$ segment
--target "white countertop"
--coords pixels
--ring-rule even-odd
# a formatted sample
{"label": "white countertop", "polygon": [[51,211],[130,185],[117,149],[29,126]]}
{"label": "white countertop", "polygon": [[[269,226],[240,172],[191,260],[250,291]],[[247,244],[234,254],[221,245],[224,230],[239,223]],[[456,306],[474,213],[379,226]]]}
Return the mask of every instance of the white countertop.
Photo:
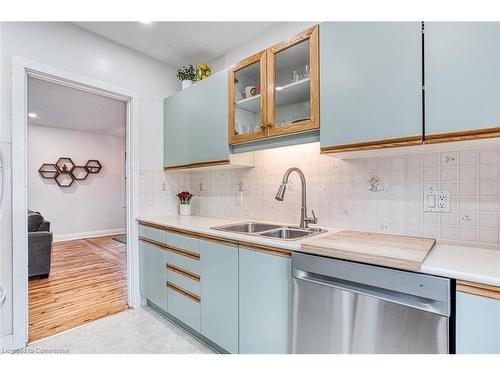
{"label": "white countertop", "polygon": [[[422,272],[435,275],[491,285],[500,286],[500,247],[489,247],[437,242],[424,262],[422,268]],[[138,220],[179,229],[196,232],[202,234],[260,245],[280,248],[293,251],[300,251],[302,242],[307,239],[289,241],[266,238],[259,236],[227,232],[211,229],[211,227],[249,221],[262,222],[258,220],[240,218],[236,219],[198,216],[185,216],[173,215],[171,216],[139,217]],[[325,228],[329,231],[318,236],[324,236],[339,231],[339,229]],[[281,225],[284,223],[275,223]],[[274,222],[264,221],[268,223]]]}
{"label": "white countertop", "polygon": [[422,268],[422,272],[430,274],[496,286],[500,286],[500,248],[491,247],[491,248],[458,244],[448,244],[438,242],[434,247],[424,262]]}

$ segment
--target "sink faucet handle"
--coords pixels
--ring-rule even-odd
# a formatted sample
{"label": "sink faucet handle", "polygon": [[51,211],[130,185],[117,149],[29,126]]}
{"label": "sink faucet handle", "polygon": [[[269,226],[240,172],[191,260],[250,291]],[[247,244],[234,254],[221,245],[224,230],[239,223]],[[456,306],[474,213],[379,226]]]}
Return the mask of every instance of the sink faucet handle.
{"label": "sink faucet handle", "polygon": [[317,218],[315,215],[315,214],[314,210],[311,210],[312,216],[312,218],[307,218],[306,216],[305,221],[308,224],[316,224],[318,223],[318,219]]}
{"label": "sink faucet handle", "polygon": [[317,216],[316,218],[314,210],[311,210],[312,216],[314,221],[317,222]]}

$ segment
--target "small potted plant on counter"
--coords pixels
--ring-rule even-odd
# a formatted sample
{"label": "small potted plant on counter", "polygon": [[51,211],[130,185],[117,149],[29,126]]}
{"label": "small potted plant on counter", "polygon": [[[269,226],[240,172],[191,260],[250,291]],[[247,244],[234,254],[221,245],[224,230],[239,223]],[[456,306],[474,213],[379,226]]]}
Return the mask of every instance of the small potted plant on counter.
{"label": "small potted plant on counter", "polygon": [[191,215],[191,206],[190,204],[191,200],[194,195],[187,191],[183,191],[177,194],[180,204],[179,208],[180,207],[179,211],[181,216],[187,216]]}
{"label": "small potted plant on counter", "polygon": [[182,90],[190,86],[196,79],[196,72],[193,66],[194,65],[187,65],[177,70],[177,77],[181,82],[182,86]]}

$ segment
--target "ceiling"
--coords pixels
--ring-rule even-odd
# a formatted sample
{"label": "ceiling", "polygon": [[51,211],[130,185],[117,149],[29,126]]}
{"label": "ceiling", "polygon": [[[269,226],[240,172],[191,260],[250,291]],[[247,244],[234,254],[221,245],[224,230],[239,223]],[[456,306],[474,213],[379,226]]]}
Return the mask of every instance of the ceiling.
{"label": "ceiling", "polygon": [[251,39],[258,34],[277,23],[278,22],[154,22],[146,24],[139,22],[76,22],[77,25],[92,32],[177,67],[189,64],[207,63],[223,55],[229,50]]}
{"label": "ceiling", "polygon": [[38,118],[28,118],[30,125],[41,125],[74,130],[124,137],[126,133],[126,103],[121,101],[54,83],[29,77],[28,82],[28,113],[35,113]]}

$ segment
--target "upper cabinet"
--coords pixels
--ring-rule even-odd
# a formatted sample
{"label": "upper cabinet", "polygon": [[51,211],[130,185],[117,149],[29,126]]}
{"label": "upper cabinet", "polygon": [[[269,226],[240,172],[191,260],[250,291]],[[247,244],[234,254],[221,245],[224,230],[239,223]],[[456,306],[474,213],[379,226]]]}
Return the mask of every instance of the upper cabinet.
{"label": "upper cabinet", "polygon": [[337,152],[409,145],[422,143],[422,31],[420,22],[327,22],[320,25],[320,61],[321,129],[320,140],[322,153]]}
{"label": "upper cabinet", "polygon": [[262,51],[242,61],[232,68],[229,73],[228,87],[229,97],[229,128],[228,132],[229,142],[230,144],[255,140],[267,136],[267,114],[266,107],[267,103],[265,93],[267,85],[266,80],[266,70],[267,56],[266,51]]}
{"label": "upper cabinet", "polygon": [[230,153],[227,129],[228,94],[227,89],[228,71],[223,70],[169,97],[164,100],[164,166],[166,171],[200,168],[215,166],[253,166],[253,155],[241,155],[233,157]]}
{"label": "upper cabinet", "polygon": [[319,107],[318,26],[315,26],[285,41],[277,44],[240,62],[230,69],[229,76],[229,139],[231,145],[276,136],[298,133],[313,130],[319,128]]}
{"label": "upper cabinet", "polygon": [[500,22],[425,22],[424,40],[425,50],[425,137],[426,143],[449,141],[500,136]]}

